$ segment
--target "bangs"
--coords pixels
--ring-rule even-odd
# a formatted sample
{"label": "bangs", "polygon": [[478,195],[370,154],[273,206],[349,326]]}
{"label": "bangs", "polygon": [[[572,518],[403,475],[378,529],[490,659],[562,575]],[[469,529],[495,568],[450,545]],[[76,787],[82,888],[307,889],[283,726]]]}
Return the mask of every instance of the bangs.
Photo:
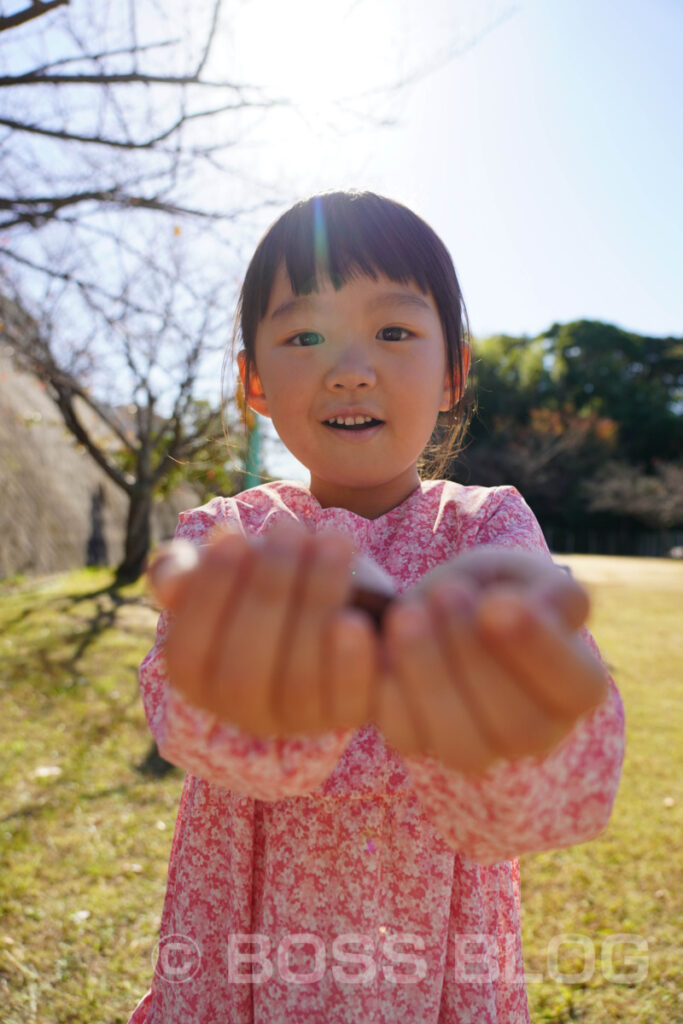
{"label": "bangs", "polygon": [[281,251],[275,254],[275,266],[284,263],[293,292],[297,295],[317,291],[322,280],[328,279],[337,291],[350,279],[361,276],[377,277],[380,273],[398,284],[413,280],[423,292],[429,291],[428,278],[424,263],[425,252],[420,252],[414,226],[405,222],[413,217],[403,218],[398,203],[395,209],[388,207],[386,199],[378,206],[367,196],[344,196],[342,203],[333,195],[317,196],[302,208],[298,216],[283,234]]}
{"label": "bangs", "polygon": [[379,273],[398,283],[414,282],[423,293],[432,292],[438,304],[452,263],[443,243],[426,223],[402,205],[370,193],[329,193],[311,198],[295,205],[276,222],[259,244],[245,278],[244,293],[250,296],[250,302],[242,305],[242,337],[251,338],[267,311],[275,276],[279,267],[284,264],[294,295],[301,295],[317,291],[323,281],[329,280],[337,291],[350,279],[365,275],[376,279]]}

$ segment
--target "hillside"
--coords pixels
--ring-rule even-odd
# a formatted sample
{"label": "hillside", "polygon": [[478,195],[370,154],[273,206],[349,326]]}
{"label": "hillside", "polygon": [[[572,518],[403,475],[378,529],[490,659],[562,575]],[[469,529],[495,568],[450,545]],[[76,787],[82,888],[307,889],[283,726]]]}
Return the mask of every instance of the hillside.
{"label": "hillside", "polygon": [[[6,351],[0,349],[0,577],[21,573],[48,573],[85,565],[94,560],[115,566],[122,558],[127,507],[126,497],[75,441],[65,427],[58,409],[36,379],[15,369]],[[180,488],[170,500],[157,506],[153,527],[156,540],[172,535],[178,512],[197,503],[196,495],[190,488]]]}

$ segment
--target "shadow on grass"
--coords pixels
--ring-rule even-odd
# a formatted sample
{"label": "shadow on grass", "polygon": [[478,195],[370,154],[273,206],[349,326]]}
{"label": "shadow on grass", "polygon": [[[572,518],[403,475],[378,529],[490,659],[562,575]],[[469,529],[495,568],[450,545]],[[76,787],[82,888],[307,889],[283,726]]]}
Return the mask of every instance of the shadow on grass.
{"label": "shadow on grass", "polygon": [[[118,627],[117,617],[121,607],[149,607],[145,595],[125,596],[121,593],[123,586],[114,582],[108,586],[89,593],[62,598],[64,610],[68,612],[76,609],[78,605],[86,601],[97,600],[97,611],[87,620],[88,624],[85,632],[75,631],[65,636],[65,641],[76,640],[73,655],[63,663],[64,667],[75,673],[81,659],[91,646],[104,632]],[[104,604],[104,599],[110,600],[108,605]]]}
{"label": "shadow on grass", "polygon": [[[74,784],[79,787],[78,776],[84,759],[102,739],[109,737],[116,727],[129,721],[129,713],[132,707],[138,703],[139,696],[136,691],[130,700],[123,704],[112,702],[106,712],[100,714],[79,731],[77,724],[69,751],[69,760],[63,773],[50,784],[44,786],[42,797],[0,817],[0,823],[37,817],[42,813],[65,807],[74,803]],[[153,741],[142,762],[128,765],[136,775],[128,781],[105,788],[89,791],[78,788],[77,802],[94,800],[104,797],[128,794],[147,782],[173,774],[182,775],[181,770],[164,759],[159,753]]]}
{"label": "shadow on grass", "polygon": [[[47,642],[41,645],[34,642],[31,646],[32,657],[37,661],[41,672],[48,678],[53,680],[58,676],[72,676],[71,680],[61,686],[59,690],[69,690],[78,681],[80,662],[98,638],[109,631],[122,628],[118,621],[120,610],[129,608],[152,609],[146,594],[125,594],[131,584],[120,584],[115,581],[84,593],[56,595],[50,599],[42,598],[33,605],[27,606],[11,619],[6,620],[4,627],[8,634],[28,623],[34,612],[44,618],[46,612],[64,615],[67,619],[72,612],[81,628],[60,628],[61,624],[49,633]],[[77,615],[79,607],[89,602],[96,602],[95,612],[83,618]],[[55,653],[55,646],[72,648],[66,656]]]}
{"label": "shadow on grass", "polygon": [[[114,577],[110,582],[82,593],[62,593],[49,597],[43,596],[20,611],[6,626],[7,631],[19,630],[22,623],[27,624],[34,612],[46,621],[47,635],[43,642],[26,642],[25,651],[6,665],[5,682],[24,683],[28,677],[38,676],[40,691],[54,695],[78,694],[80,687],[88,684],[88,671],[82,667],[82,662],[95,643],[106,634],[118,630],[124,633],[131,633],[130,620],[123,627],[119,622],[122,609],[153,610],[145,593],[130,594],[131,583],[120,583]],[[132,670],[135,677],[130,699],[122,706],[118,695],[112,697],[105,687],[98,687],[98,696],[108,704],[105,714],[89,721],[74,737],[77,745],[70,753],[74,766],[78,764],[87,751],[104,739],[119,724],[125,721],[131,708],[138,705],[137,670]],[[163,778],[175,769],[162,757],[152,740],[141,762],[132,767],[142,777]],[[81,608],[93,604],[95,608],[82,615]],[[51,612],[57,618],[53,626],[48,622]]]}

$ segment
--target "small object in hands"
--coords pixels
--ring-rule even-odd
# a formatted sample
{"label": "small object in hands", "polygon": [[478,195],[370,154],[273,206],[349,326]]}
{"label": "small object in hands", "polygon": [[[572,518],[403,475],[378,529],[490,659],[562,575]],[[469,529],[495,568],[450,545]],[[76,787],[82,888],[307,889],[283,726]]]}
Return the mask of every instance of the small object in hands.
{"label": "small object in hands", "polygon": [[361,553],[356,555],[353,562],[352,569],[354,580],[350,601],[351,606],[362,610],[372,618],[377,629],[381,629],[382,619],[387,607],[396,595],[396,587],[390,575],[369,557]]}

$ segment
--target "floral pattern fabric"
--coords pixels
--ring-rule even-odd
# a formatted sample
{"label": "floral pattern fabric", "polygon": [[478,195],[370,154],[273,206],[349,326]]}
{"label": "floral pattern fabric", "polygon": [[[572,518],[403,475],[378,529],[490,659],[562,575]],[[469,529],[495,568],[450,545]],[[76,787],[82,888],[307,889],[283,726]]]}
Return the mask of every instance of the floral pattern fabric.
{"label": "floral pattern fabric", "polygon": [[[155,645],[142,664],[139,680],[148,721],[163,756],[187,771],[172,846],[157,961],[151,988],[131,1016],[129,1024],[436,1024],[526,1024],[529,1020],[521,946],[519,854],[574,844],[594,837],[607,823],[616,794],[623,756],[624,719],[621,699],[611,677],[606,701],[580,721],[551,754],[497,762],[480,778],[463,776],[428,757],[400,757],[372,723],[354,731],[336,730],[318,736],[257,739],[187,703],[169,686],[163,658],[168,615],[161,613]],[[341,530],[392,576],[400,593],[439,563],[482,543],[548,553],[539,525],[519,493],[513,487],[465,487],[449,481],[427,481],[387,514],[371,521],[342,508],[322,508],[305,486],[287,481],[264,485],[181,514],[176,536],[201,544],[212,527],[228,520],[252,537],[267,533],[277,521],[293,517],[313,531]],[[598,651],[587,629],[584,640]]]}

